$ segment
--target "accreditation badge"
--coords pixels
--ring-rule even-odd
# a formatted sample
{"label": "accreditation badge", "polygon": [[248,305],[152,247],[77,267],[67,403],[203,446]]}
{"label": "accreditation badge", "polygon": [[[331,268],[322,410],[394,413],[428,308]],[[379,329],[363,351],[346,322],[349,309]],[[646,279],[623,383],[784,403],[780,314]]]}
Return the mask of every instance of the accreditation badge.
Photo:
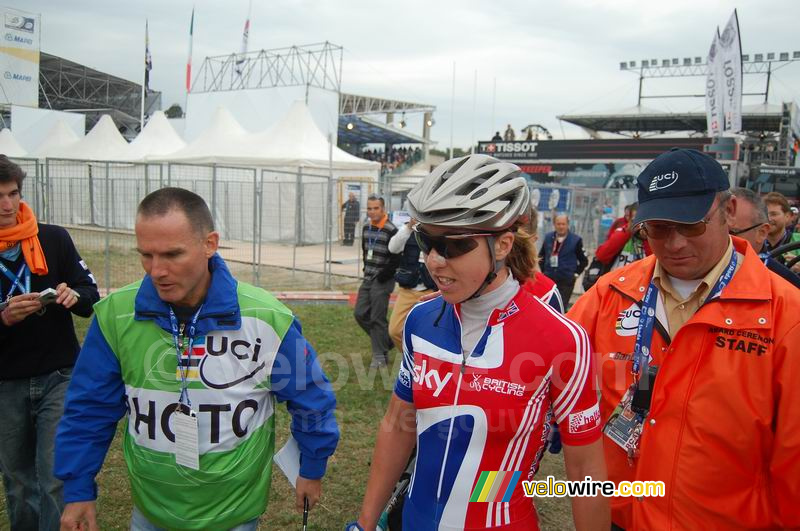
{"label": "accreditation badge", "polygon": [[198,425],[196,413],[187,407],[179,407],[173,415],[173,426],[175,438],[175,458],[177,464],[199,471]]}
{"label": "accreditation badge", "polygon": [[549,260],[549,264],[551,268],[558,268],[558,255],[551,255]]}
{"label": "accreditation badge", "polygon": [[368,249],[367,254],[367,260],[372,260],[373,258],[373,249]]}
{"label": "accreditation badge", "polygon": [[635,392],[636,383],[627,390],[618,406],[616,407],[603,429],[604,434],[616,444],[625,450],[630,458],[634,458],[638,450],[639,441],[642,433],[644,417],[634,411],[631,406]]}

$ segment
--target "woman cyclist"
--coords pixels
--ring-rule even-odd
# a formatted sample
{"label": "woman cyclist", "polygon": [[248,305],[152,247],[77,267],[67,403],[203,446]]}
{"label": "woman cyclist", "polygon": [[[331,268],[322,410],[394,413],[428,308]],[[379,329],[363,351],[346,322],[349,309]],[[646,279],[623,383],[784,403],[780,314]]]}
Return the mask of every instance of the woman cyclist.
{"label": "woman cyclist", "polygon": [[[518,167],[481,154],[445,161],[407,196],[411,215],[419,220],[416,236],[426,257],[426,265],[442,296],[415,306],[407,317],[403,336],[404,356],[393,396],[379,429],[366,492],[359,519],[348,528],[372,530],[416,443],[417,459],[403,511],[403,529],[538,529],[537,516],[531,500],[525,497],[519,480],[530,479],[542,454],[547,435],[550,407],[561,429],[568,480],[583,480],[586,475],[601,481],[606,479],[600,436],[600,421],[588,338],[583,330],[519,286],[532,276],[531,239],[516,232],[528,222],[529,191]],[[601,498],[573,498],[575,528],[608,530],[610,523],[607,502]],[[486,503],[474,502],[473,491],[484,471],[505,471],[504,476],[519,478],[515,488],[491,487]]]}

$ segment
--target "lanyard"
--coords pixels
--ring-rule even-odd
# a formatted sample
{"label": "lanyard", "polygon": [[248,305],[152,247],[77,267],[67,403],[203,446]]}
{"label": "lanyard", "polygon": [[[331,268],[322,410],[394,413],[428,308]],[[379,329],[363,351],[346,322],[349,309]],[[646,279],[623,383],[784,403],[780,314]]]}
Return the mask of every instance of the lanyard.
{"label": "lanyard", "polygon": [[169,309],[169,314],[173,338],[174,346],[176,352],[178,369],[181,376],[181,391],[179,399],[180,404],[185,405],[191,409],[191,404],[188,394],[188,386],[187,377],[189,369],[188,359],[190,360],[195,338],[196,326],[202,306],[202,305],[193,316],[188,328],[188,335],[189,339],[187,353],[187,364],[184,366],[181,359],[182,355],[183,337],[182,338],[177,318],[171,306]]}
{"label": "lanyard", "polygon": [[[652,339],[658,295],[658,289],[652,279],[642,303],[635,344],[632,371],[637,379],[641,373],[647,370]],[[737,264],[737,254],[734,249],[729,264],[711,291],[703,304],[704,305],[719,295],[732,278]],[[645,370],[640,370],[643,363]]]}
{"label": "lanyard", "polygon": [[[368,249],[373,249],[374,246],[380,234],[380,230],[381,229],[377,228],[373,231],[373,226],[371,223],[368,229]],[[377,233],[376,234],[374,238],[369,235],[373,232]]]}
{"label": "lanyard", "polygon": [[565,240],[560,242],[558,241],[557,236],[554,240],[553,247],[551,253],[552,256],[558,255],[563,244],[564,244]]}
{"label": "lanyard", "polygon": [[[27,267],[27,264],[24,260],[16,276],[0,261],[0,270],[12,283],[7,294],[6,298],[10,298],[15,289],[19,289],[21,294],[30,293],[30,271]],[[23,287],[22,280],[24,274],[24,285]]]}

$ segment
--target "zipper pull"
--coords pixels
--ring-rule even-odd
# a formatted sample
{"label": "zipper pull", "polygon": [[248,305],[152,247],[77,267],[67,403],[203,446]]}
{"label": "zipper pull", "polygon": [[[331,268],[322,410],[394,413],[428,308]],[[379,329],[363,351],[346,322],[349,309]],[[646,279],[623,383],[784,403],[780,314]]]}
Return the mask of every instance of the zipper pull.
{"label": "zipper pull", "polygon": [[464,356],[462,356],[461,373],[463,375],[465,374],[466,364],[466,357]]}

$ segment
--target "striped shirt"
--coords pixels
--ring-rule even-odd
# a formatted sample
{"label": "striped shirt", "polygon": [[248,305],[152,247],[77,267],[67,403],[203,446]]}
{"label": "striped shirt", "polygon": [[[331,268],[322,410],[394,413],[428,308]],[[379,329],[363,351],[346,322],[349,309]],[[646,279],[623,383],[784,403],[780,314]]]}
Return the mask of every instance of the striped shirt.
{"label": "striped shirt", "polygon": [[378,275],[381,270],[391,262],[393,262],[391,254],[388,249],[388,241],[397,233],[397,229],[388,219],[384,218],[385,220],[382,226],[379,225],[367,224],[362,228],[362,248],[364,264],[363,270],[365,279],[371,279]]}

